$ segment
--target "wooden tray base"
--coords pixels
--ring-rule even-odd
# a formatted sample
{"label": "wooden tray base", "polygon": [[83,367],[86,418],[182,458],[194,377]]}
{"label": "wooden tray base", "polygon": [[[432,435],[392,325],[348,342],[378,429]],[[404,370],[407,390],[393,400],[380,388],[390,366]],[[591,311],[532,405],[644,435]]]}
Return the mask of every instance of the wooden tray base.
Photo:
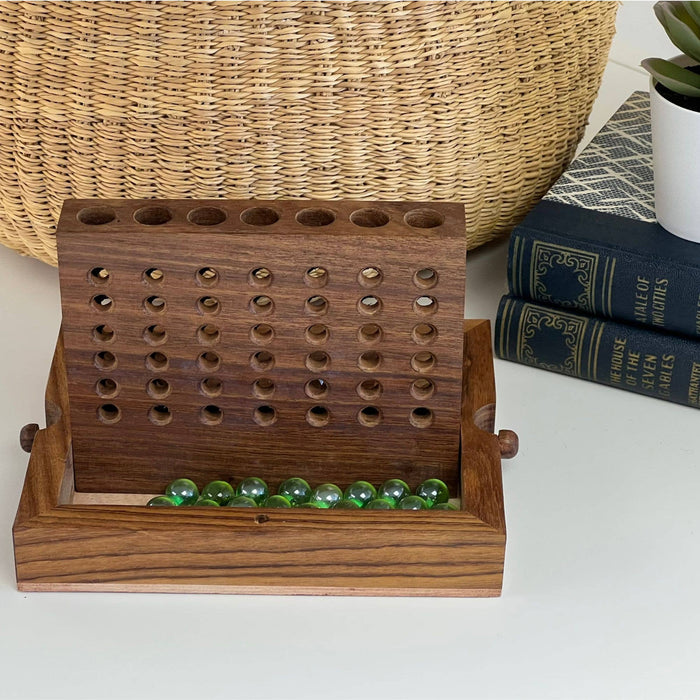
{"label": "wooden tray base", "polygon": [[461,442],[461,511],[378,511],[158,508],[143,508],[144,494],[75,493],[73,480],[66,375],[60,336],[46,392],[47,429],[25,426],[21,437],[23,446],[32,450],[13,531],[18,588],[23,591],[194,592],[207,593],[350,595],[499,596],[501,591],[506,538],[500,459],[517,453],[517,436],[509,430],[494,436],[495,392],[489,321],[466,321]]}

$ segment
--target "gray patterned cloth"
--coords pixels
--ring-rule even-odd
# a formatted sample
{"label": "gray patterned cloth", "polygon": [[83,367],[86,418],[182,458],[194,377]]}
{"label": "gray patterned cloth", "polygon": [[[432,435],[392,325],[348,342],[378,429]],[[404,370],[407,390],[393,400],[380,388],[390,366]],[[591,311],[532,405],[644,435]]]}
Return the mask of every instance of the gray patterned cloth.
{"label": "gray patterned cloth", "polygon": [[655,222],[649,93],[638,91],[633,93],[572,163],[546,195],[545,199],[649,222]]}

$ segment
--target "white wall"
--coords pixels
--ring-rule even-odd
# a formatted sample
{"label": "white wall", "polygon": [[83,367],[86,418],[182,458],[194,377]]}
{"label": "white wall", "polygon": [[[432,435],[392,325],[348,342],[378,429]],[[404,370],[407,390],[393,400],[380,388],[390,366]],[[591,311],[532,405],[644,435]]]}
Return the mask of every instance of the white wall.
{"label": "white wall", "polygon": [[610,56],[611,61],[638,71],[644,71],[638,66],[642,59],[651,56],[667,57],[679,53],[667,37],[664,31],[653,12],[653,2],[639,1],[627,1],[622,3],[618,11],[617,30]]}
{"label": "white wall", "polygon": [[680,53],[667,37],[653,11],[653,2],[627,0],[619,6],[616,27],[616,33],[611,49],[608,63],[598,97],[589,121],[589,125],[581,147],[587,143],[630,93],[636,90],[648,90],[648,74],[639,66],[642,59],[653,56],[669,57]]}

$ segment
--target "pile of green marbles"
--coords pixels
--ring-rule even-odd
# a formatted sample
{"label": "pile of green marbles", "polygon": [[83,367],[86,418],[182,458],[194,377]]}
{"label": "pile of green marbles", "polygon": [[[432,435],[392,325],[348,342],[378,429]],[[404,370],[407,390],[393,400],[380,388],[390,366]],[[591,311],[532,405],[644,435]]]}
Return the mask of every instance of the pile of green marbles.
{"label": "pile of green marbles", "polygon": [[276,494],[272,494],[265,481],[257,477],[247,477],[234,487],[231,483],[221,480],[211,481],[200,491],[192,480],[185,478],[177,479],[166,486],[164,495],[157,496],[148,501],[147,506],[209,506],[285,508],[320,508],[386,510],[394,509],[405,510],[457,510],[456,506],[450,503],[448,487],[443,481],[433,478],[423,481],[413,493],[406,482],[397,478],[388,479],[378,489],[366,481],[357,481],[349,485],[344,491],[335,484],[325,483],[313,488],[301,477],[290,478],[280,483]]}

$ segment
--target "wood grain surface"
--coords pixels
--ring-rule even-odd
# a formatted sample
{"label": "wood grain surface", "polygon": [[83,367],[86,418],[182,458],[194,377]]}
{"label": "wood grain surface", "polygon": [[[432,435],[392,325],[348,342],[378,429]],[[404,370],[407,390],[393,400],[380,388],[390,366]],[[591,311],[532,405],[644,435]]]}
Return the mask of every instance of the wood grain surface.
{"label": "wood grain surface", "polygon": [[433,203],[183,200],[75,200],[66,202],[57,230],[62,302],[76,481],[79,491],[160,491],[171,479],[186,475],[200,482],[265,474],[273,484],[295,474],[316,481],[382,480],[403,471],[415,483],[433,475],[444,479],[457,496],[465,253],[461,205]]}
{"label": "wood grain surface", "polygon": [[505,541],[498,438],[473,426],[473,416],[494,401],[489,325],[485,322],[466,322],[465,381],[468,388],[463,395],[462,511],[333,511],[253,509],[146,508],[137,506],[76,502],[71,475],[66,371],[60,338],[47,390],[51,426],[37,432],[13,532],[18,586],[25,591],[133,591],[379,595],[499,596],[503,572]]}

